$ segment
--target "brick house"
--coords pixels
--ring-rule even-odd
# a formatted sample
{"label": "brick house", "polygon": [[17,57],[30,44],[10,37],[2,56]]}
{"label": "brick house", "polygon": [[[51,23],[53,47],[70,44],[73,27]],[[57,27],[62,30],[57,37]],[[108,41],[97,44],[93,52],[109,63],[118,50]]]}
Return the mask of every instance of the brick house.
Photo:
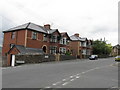
{"label": "brick house", "polygon": [[60,54],[65,54],[66,52],[70,52],[70,48],[69,44],[71,40],[67,33],[68,32],[64,32],[60,33],[61,35],[60,43],[60,47],[59,50]]}
{"label": "brick house", "polygon": [[69,45],[70,45],[70,47],[72,54],[78,57],[79,58],[86,58],[92,54],[92,41],[87,39],[88,38],[83,38],[79,37],[79,34],[77,33],[71,36],[70,37],[71,41]]}
{"label": "brick house", "polygon": [[113,45],[111,55],[114,56],[120,55],[120,45],[118,44],[114,46]]}
{"label": "brick house", "polygon": [[31,50],[36,49],[34,48],[38,49],[42,49],[44,53],[49,54],[55,54],[57,52],[66,53],[66,51],[70,51],[68,42],[70,41],[70,38],[67,33],[61,33],[57,30],[59,29],[51,29],[50,25],[48,24],[47,24],[43,26],[37,25],[33,23],[27,23],[22,25],[21,25],[10,29],[5,31],[3,31],[4,35],[3,45],[2,52],[2,56],[6,56],[8,57],[7,60],[7,64],[10,65],[11,65],[11,57],[12,57],[11,55],[20,53],[22,52],[19,52],[18,48],[15,47],[15,45],[18,45],[25,48],[31,48]]}

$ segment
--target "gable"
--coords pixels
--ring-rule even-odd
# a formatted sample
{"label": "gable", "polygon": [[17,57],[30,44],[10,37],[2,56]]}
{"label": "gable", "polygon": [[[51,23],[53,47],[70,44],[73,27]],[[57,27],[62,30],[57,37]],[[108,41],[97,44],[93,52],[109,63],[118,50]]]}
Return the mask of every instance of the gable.
{"label": "gable", "polygon": [[56,31],[51,34],[52,35],[57,35],[61,36],[61,35],[57,29]]}
{"label": "gable", "polygon": [[8,52],[8,54],[15,54],[13,55],[20,53],[20,52],[14,45]]}
{"label": "gable", "polygon": [[66,32],[63,36],[64,37],[65,37],[70,40],[70,38]]}

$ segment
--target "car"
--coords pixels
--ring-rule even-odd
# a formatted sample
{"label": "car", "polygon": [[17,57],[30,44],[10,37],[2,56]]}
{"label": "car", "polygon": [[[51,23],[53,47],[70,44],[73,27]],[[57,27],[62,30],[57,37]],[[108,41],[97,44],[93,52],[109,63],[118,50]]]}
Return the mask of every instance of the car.
{"label": "car", "polygon": [[88,58],[91,60],[97,60],[98,59],[98,55],[92,55]]}
{"label": "car", "polygon": [[120,61],[120,56],[116,56],[115,59],[115,61]]}

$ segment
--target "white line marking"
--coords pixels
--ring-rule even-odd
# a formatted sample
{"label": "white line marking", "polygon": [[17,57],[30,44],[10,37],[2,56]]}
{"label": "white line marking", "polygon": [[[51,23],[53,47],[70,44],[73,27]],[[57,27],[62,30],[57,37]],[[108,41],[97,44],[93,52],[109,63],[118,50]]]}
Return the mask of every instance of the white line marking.
{"label": "white line marking", "polygon": [[64,81],[66,81],[66,79],[61,80]]}
{"label": "white line marking", "polygon": [[73,78],[73,76],[70,76],[70,78]]}
{"label": "white line marking", "polygon": [[68,84],[70,82],[66,82],[62,84],[63,86]]}
{"label": "white line marking", "polygon": [[72,79],[69,81],[74,81],[76,79]]}
{"label": "white line marking", "polygon": [[82,72],[83,75],[85,72]]}
{"label": "white line marking", "polygon": [[[107,66],[95,67],[97,68],[90,69],[84,72],[82,72],[78,74],[68,77],[70,78],[64,79],[63,80],[59,82],[54,83],[51,85],[56,85],[62,83],[62,81],[67,81],[66,80],[71,78],[71,80],[69,81],[73,81],[81,77],[81,75],[94,70],[104,68],[112,65],[107,65]],[[69,84],[67,83],[71,83],[70,82],[66,82],[62,84],[63,86]],[[47,87],[45,88],[52,88],[49,86]],[[114,80],[112,81],[116,81],[116,82],[118,81]],[[73,79],[73,77],[74,77],[74,78]]]}
{"label": "white line marking", "polygon": [[61,83],[62,82],[57,82],[51,85],[56,85]]}
{"label": "white line marking", "polygon": [[76,76],[76,78],[80,78],[80,76]]}
{"label": "white line marking", "polygon": [[54,85],[58,85],[55,83],[53,84],[52,85],[56,86]]}
{"label": "white line marking", "polygon": [[46,86],[48,87],[44,87],[47,88],[52,88],[50,86]]}

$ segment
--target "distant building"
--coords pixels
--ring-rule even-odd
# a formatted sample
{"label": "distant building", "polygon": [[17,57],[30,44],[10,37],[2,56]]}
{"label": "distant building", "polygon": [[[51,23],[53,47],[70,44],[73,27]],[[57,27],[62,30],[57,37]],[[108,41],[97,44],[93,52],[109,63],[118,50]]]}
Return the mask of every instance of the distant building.
{"label": "distant building", "polygon": [[83,38],[79,37],[79,34],[75,34],[71,36],[70,35],[71,42],[70,43],[70,47],[72,54],[78,57],[79,58],[86,58],[92,54],[92,40],[88,40],[87,38]]}
{"label": "distant building", "polygon": [[113,45],[111,55],[114,56],[120,55],[120,45],[118,44],[114,46]]}

